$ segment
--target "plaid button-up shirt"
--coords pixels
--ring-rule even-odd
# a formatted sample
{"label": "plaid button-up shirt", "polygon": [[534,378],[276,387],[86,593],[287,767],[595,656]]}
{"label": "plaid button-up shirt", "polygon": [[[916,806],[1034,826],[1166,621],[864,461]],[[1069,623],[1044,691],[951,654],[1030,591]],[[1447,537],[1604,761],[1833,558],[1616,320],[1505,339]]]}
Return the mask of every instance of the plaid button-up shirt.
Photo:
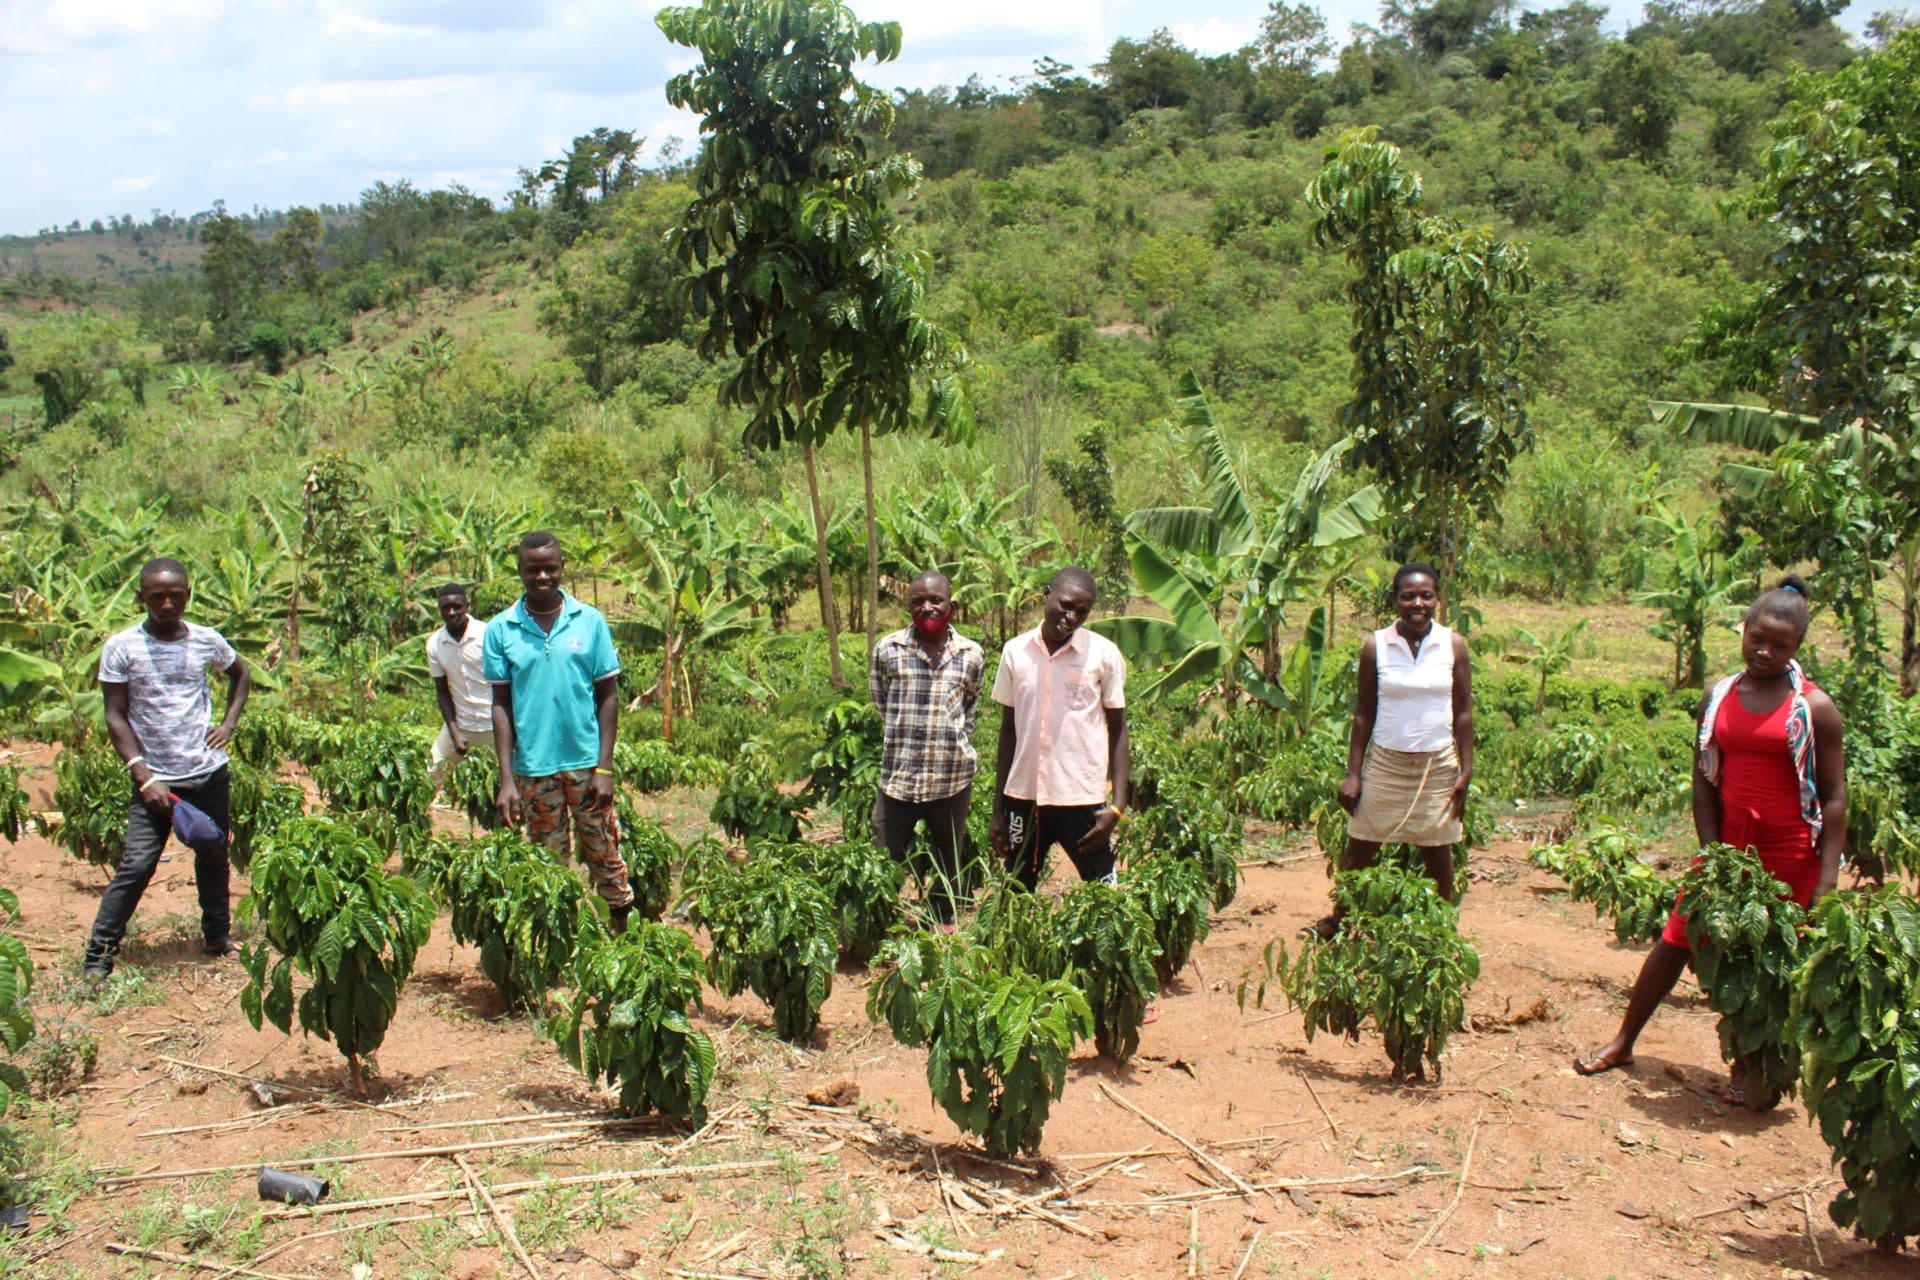
{"label": "plaid button-up shirt", "polygon": [[898,800],[918,804],[950,797],[970,787],[979,764],[972,740],[985,663],[982,647],[950,628],[944,648],[931,660],[908,627],[879,639],[870,657],[869,680],[873,703],[881,712],[884,728],[880,791]]}

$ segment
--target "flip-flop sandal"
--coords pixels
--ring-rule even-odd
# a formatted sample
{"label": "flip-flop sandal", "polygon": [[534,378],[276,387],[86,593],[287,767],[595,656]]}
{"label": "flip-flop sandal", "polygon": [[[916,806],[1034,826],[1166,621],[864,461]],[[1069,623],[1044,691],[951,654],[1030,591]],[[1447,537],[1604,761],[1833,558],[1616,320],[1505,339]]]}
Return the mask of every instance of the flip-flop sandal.
{"label": "flip-flop sandal", "polygon": [[1158,1021],[1159,1016],[1156,1005],[1148,1004],[1145,1009],[1141,1021],[1142,1026],[1154,1023]]}
{"label": "flip-flop sandal", "polygon": [[1596,1055],[1576,1056],[1572,1064],[1576,1074],[1585,1077],[1597,1076],[1611,1071],[1632,1068],[1635,1061],[1631,1058],[1615,1061],[1605,1059]]}
{"label": "flip-flop sandal", "polygon": [[1337,933],[1340,924],[1333,916],[1327,916],[1316,922],[1304,926],[1297,932],[1300,939],[1318,939],[1324,941],[1331,940]]}

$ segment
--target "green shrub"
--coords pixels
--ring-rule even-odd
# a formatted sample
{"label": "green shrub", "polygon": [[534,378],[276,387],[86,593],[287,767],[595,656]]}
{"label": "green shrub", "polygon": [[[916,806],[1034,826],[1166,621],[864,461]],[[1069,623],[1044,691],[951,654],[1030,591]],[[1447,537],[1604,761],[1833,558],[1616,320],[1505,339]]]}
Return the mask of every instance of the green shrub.
{"label": "green shrub", "polygon": [[117,866],[123,851],[132,788],[129,772],[110,742],[96,735],[62,751],[55,764],[55,785],[51,799],[62,817],[49,834],[54,843],[91,864],[109,868]]}
{"label": "green shrub", "polygon": [[1718,1018],[1722,1057],[1733,1065],[1748,1108],[1767,1111],[1794,1090],[1800,1074],[1800,1050],[1788,1032],[1793,977],[1798,964],[1805,914],[1754,854],[1723,844],[1710,845],[1680,880],[1679,910],[1687,917],[1687,938],[1698,980]]}
{"label": "green shrub", "polygon": [[1195,946],[1206,938],[1210,930],[1209,888],[1198,862],[1162,853],[1130,863],[1122,884],[1126,893],[1139,905],[1152,923],[1158,954],[1153,964],[1159,984],[1163,987],[1186,965]]}
{"label": "green shrub", "polygon": [[[433,924],[433,903],[411,880],[383,873],[384,852],[364,834],[326,817],[305,817],[288,823],[259,845],[253,860],[251,893],[241,902],[241,914],[261,923],[260,939],[242,952],[249,981],[240,998],[243,1011],[256,1031],[264,1020],[289,1034],[296,1012],[303,1032],[331,1040],[347,1060],[353,1088],[362,1090],[364,1061],[379,1048],[395,1013],[399,993]],[[292,976],[296,968],[311,980],[295,1005]]]}
{"label": "green shrub", "polygon": [[678,928],[636,920],[621,937],[596,935],[584,943],[574,965],[574,991],[564,998],[546,1028],[564,1058],[590,1080],[603,1080],[618,1087],[622,1113],[639,1116],[652,1108],[664,1116],[703,1124],[706,1100],[718,1067],[712,1040],[689,1024],[688,1009],[700,1002],[702,960],[692,940]]}
{"label": "green shrub", "polygon": [[18,841],[30,818],[29,799],[20,781],[22,774],[21,767],[13,765],[0,765],[0,837],[13,844]]}
{"label": "green shrub", "polygon": [[283,824],[304,815],[306,794],[297,783],[278,778],[270,770],[259,768],[234,755],[229,762],[231,829],[228,848],[230,861],[235,869],[244,874],[249,872],[254,844],[263,836],[269,836]]}
{"label": "green shrub", "polygon": [[[31,992],[34,974],[32,959],[21,940],[7,932],[0,931],[0,1046],[10,1058],[19,1055],[35,1036],[35,1021],[26,1001]],[[11,1102],[12,1092],[26,1090],[27,1081],[23,1072],[11,1062],[0,1062],[0,1116],[4,1116]],[[1,923],[11,928],[19,919],[18,898],[13,891],[0,887],[0,912],[5,918]],[[5,1190],[5,1171],[0,1169],[0,1193]],[[0,1195],[0,1207],[13,1202]]]}
{"label": "green shrub", "polygon": [[848,840],[829,845],[801,843],[790,846],[779,855],[822,890],[835,908],[840,954],[857,963],[868,962],[900,916],[904,869],[900,861],[867,840]]}
{"label": "green shrub", "polygon": [[[1385,1043],[1395,1079],[1425,1080],[1428,1067],[1438,1081],[1446,1040],[1464,1023],[1464,995],[1479,973],[1478,952],[1458,933],[1458,914],[1425,875],[1384,863],[1365,870],[1339,873],[1333,892],[1342,925],[1331,939],[1308,938],[1296,959],[1290,959],[1283,942],[1270,943],[1264,955],[1265,970],[1302,1012],[1309,1041],[1320,1030],[1357,1039],[1364,1019],[1371,1016]],[[1263,1002],[1268,983],[1264,977],[1255,990],[1255,999]],[[1244,1002],[1249,990],[1243,983],[1240,996]]]}
{"label": "green shrub", "polygon": [[566,971],[582,938],[602,929],[580,877],[516,831],[499,831],[455,846],[445,874],[452,931],[458,940],[479,947],[482,971],[511,1005],[535,1008]]}
{"label": "green shrub", "polygon": [[660,920],[671,905],[674,869],[682,854],[681,848],[664,826],[639,814],[623,796],[617,804],[620,849],[634,896],[632,911],[645,919]]}
{"label": "green shrub", "polygon": [[443,775],[448,794],[473,826],[485,831],[495,830],[502,825],[498,805],[500,774],[497,754],[491,747],[481,746],[454,760]]}
{"label": "green shrub", "polygon": [[1076,1044],[1094,1033],[1093,1018],[1084,994],[1069,981],[999,968],[990,952],[959,937],[938,938],[922,934],[896,940],[884,950],[888,968],[869,990],[868,1015],[874,1022],[885,1021],[900,1044],[928,1048],[927,1077],[934,1097],[958,1128],[981,1138],[989,1154],[999,1158],[1038,1150],[1052,1103],[1063,1096],[1069,1060]]}
{"label": "green shrub", "polygon": [[1057,909],[1051,900],[1012,883],[1007,883],[985,898],[968,930],[969,938],[989,956],[994,969],[999,972],[1027,971],[1047,980],[1067,975],[1067,957],[1058,927]]}
{"label": "green shrub", "polygon": [[384,842],[395,842],[401,828],[428,829],[431,793],[429,745],[419,731],[410,727],[371,722],[344,727],[322,756],[311,766],[313,778],[332,812],[342,814]]}
{"label": "green shrub", "polygon": [[1184,777],[1168,777],[1160,782],[1161,802],[1134,816],[1129,834],[1143,853],[1160,852],[1194,859],[1206,874],[1215,910],[1224,910],[1236,897],[1240,878],[1238,862],[1245,846],[1241,820],[1215,792],[1203,788]]}
{"label": "green shrub", "polygon": [[815,809],[830,808],[840,814],[844,835],[854,840],[871,837],[871,816],[879,788],[883,724],[878,710],[866,699],[847,699],[829,705],[816,722],[823,741],[807,760],[807,802]]}
{"label": "green shrub", "polygon": [[799,1043],[810,1039],[818,1024],[819,1010],[830,993],[838,951],[838,927],[833,905],[820,886],[776,857],[755,857],[742,864],[715,868],[701,875],[687,899],[692,922],[706,929],[713,944],[707,963],[710,979],[730,997],[748,988],[771,1007],[777,1035]]}
{"label": "green shrub", "polygon": [[1835,1225],[1854,1230],[1886,1251],[1897,1250],[1909,1236],[1920,1235],[1920,1133],[1920,1028],[1916,1028],[1914,1010],[1920,1007],[1920,903],[1906,886],[1890,885],[1873,893],[1843,892],[1830,895],[1812,909],[1813,925],[1794,984],[1788,1037],[1801,1048],[1804,1100],[1836,1162],[1844,1185],[1828,1208]]}
{"label": "green shrub", "polygon": [[761,743],[751,741],[743,746],[722,782],[710,812],[710,818],[728,834],[751,845],[763,842],[786,844],[799,840],[800,828],[799,815],[805,805],[802,798],[782,792],[777,783],[771,755]]}
{"label": "green shrub", "polygon": [[1593,904],[1596,916],[1611,917],[1618,942],[1647,944],[1661,934],[1674,903],[1678,881],[1664,876],[1640,860],[1641,841],[1632,831],[1604,822],[1563,843],[1537,846],[1528,854],[1530,863],[1566,880],[1572,898]]}
{"label": "green shrub", "polygon": [[1102,1055],[1124,1063],[1138,1048],[1140,1028],[1147,1008],[1157,992],[1155,966],[1160,954],[1153,923],[1138,902],[1114,886],[1092,881],[1075,886],[1066,896],[1056,914],[1056,925],[1068,964],[1068,978],[1086,995],[1094,1021],[1096,1046]]}

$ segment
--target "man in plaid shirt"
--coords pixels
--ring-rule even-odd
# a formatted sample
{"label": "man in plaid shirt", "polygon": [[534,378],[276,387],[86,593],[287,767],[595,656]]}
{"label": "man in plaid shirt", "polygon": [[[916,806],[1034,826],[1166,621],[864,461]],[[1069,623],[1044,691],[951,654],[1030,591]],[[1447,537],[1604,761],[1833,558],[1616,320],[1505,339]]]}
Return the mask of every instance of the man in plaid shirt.
{"label": "man in plaid shirt", "polygon": [[944,575],[932,571],[916,577],[909,586],[910,627],[888,634],[876,643],[869,662],[870,693],[884,723],[880,785],[872,817],[875,842],[896,857],[906,856],[915,828],[924,821],[934,854],[935,872],[926,900],[940,928],[950,931],[953,917],[952,895],[966,854],[969,801],[978,761],[972,741],[977,703],[983,680],[985,654],[979,645],[952,630],[951,584]]}

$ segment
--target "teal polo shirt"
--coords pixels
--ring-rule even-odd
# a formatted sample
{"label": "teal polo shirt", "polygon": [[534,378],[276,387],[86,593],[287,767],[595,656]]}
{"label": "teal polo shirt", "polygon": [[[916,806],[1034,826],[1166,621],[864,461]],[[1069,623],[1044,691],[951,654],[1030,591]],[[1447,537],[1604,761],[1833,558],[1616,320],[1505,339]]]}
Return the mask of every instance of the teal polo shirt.
{"label": "teal polo shirt", "polygon": [[563,604],[550,632],[525,612],[524,597],[488,623],[483,644],[483,676],[489,684],[509,686],[512,692],[514,737],[513,770],[516,775],[538,778],[566,771],[593,769],[599,762],[599,731],[591,686],[597,681],[621,670],[608,625],[599,611],[562,592]]}

